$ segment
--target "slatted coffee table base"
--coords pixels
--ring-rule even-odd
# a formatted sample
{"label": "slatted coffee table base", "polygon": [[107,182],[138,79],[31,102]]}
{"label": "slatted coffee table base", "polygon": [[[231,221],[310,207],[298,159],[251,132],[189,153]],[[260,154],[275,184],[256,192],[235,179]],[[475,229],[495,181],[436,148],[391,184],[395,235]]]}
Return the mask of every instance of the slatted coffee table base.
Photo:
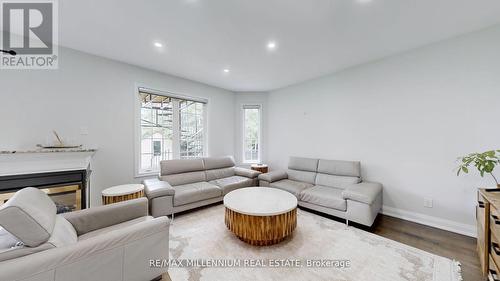
{"label": "slatted coffee table base", "polygon": [[242,214],[227,208],[225,210],[225,223],[229,230],[230,230],[241,240],[252,245],[261,246],[265,246],[275,244],[282,241],[293,232],[297,224],[297,212],[296,208],[286,213],[272,216],[255,216]]}
{"label": "slatted coffee table base", "polygon": [[141,191],[125,195],[117,196],[106,196],[102,195],[102,200],[104,205],[120,202],[135,199],[140,198],[144,196],[144,192],[142,189]]}

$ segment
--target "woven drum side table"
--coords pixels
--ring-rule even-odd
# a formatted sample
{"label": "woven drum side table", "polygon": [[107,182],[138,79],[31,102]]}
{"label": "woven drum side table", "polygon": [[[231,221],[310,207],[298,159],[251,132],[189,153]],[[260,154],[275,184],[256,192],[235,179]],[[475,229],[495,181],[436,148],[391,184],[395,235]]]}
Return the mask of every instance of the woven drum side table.
{"label": "woven drum side table", "polygon": [[140,184],[128,184],[124,185],[121,185],[108,188],[102,191],[102,203],[105,205],[119,202],[133,199],[140,198],[144,196],[144,185]]}

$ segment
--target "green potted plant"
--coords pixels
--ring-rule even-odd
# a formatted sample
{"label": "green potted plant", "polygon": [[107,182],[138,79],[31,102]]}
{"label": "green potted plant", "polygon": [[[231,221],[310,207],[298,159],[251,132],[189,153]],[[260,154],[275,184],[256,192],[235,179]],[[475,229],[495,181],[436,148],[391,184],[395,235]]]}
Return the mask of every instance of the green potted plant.
{"label": "green potted plant", "polygon": [[491,150],[481,153],[472,153],[465,156],[459,158],[458,160],[460,164],[457,171],[457,177],[461,172],[465,173],[469,173],[469,168],[472,164],[477,169],[483,178],[485,174],[489,174],[495,181],[498,189],[500,185],[498,181],[493,172],[496,166],[500,164],[500,150]]}

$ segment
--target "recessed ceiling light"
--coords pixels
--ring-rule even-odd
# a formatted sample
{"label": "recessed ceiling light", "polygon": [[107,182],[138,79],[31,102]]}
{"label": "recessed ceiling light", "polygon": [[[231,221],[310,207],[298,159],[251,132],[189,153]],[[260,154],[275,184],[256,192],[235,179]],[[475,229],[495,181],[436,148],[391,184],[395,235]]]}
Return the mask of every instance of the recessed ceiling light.
{"label": "recessed ceiling light", "polygon": [[228,73],[231,71],[227,68],[226,68],[224,69],[223,70],[224,73]]}
{"label": "recessed ceiling light", "polygon": [[372,2],[372,0],[357,0],[358,3],[366,4]]}
{"label": "recessed ceiling light", "polygon": [[163,46],[164,45],[160,42],[154,42],[154,46],[158,48],[162,48]]}
{"label": "recessed ceiling light", "polygon": [[269,41],[267,44],[267,49],[270,50],[275,50],[277,46],[277,43],[274,41]]}

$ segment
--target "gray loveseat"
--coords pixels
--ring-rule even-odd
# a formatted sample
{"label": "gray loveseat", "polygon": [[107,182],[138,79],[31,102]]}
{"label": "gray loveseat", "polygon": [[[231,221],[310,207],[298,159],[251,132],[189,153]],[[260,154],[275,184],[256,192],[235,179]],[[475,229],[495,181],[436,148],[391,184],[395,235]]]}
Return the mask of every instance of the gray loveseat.
{"label": "gray loveseat", "polygon": [[371,226],[382,206],[382,187],[381,183],[365,182],[361,180],[361,173],[360,162],[290,157],[287,171],[273,171],[259,176],[260,186],[267,186],[284,190],[293,194],[298,198],[300,206],[345,219],[347,224],[350,220],[364,225]]}
{"label": "gray loveseat", "polygon": [[150,259],[169,259],[169,221],[167,217],[154,218],[148,215],[148,201],[144,198],[57,215],[55,203],[41,190],[34,188],[26,188],[19,191],[7,202],[0,209],[0,280],[18,281],[80,281],[89,280],[124,281],[142,281],[155,279],[167,271],[168,267],[150,267]]}
{"label": "gray loveseat", "polygon": [[158,178],[144,180],[145,190],[146,195],[150,203],[150,213],[155,217],[169,215],[198,207],[207,205],[222,201],[224,195],[233,190],[244,187],[257,186],[259,172],[248,169],[236,167],[232,157],[229,156],[225,157],[209,157],[197,159],[165,160],[160,162],[161,170]]}

